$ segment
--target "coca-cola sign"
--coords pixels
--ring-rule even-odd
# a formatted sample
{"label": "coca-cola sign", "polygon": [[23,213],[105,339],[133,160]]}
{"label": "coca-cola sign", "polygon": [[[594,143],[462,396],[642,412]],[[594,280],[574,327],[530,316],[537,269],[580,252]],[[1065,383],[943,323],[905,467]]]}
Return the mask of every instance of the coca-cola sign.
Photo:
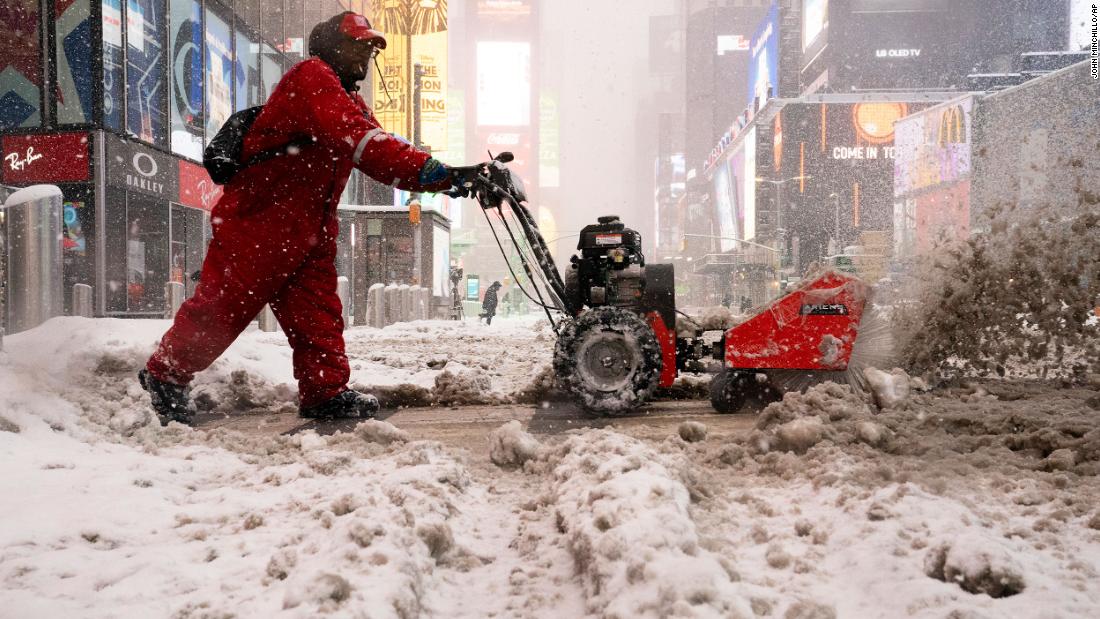
{"label": "coca-cola sign", "polygon": [[181,204],[192,207],[210,211],[223,194],[223,188],[213,182],[203,167],[180,159],[179,164],[179,179],[180,187],[179,200]]}
{"label": "coca-cola sign", "polygon": [[0,142],[0,177],[6,183],[15,185],[19,184],[49,182],[77,182],[86,181],[90,178],[89,155],[89,133],[64,133],[62,134],[6,136]]}

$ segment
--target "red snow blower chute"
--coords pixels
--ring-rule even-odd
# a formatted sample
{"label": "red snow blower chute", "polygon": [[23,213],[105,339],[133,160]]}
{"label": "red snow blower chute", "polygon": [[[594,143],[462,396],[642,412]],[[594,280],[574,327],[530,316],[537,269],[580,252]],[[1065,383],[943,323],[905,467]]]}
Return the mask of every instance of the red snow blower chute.
{"label": "red snow blower chute", "polygon": [[[863,344],[867,342],[870,287],[854,276],[827,270],[723,333],[698,330],[686,337],[677,333],[673,265],[646,263],[641,250],[641,234],[628,228],[615,216],[604,216],[582,229],[577,250],[564,274],[560,274],[527,206],[523,182],[504,165],[512,160],[511,153],[502,153],[489,163],[454,169],[461,182],[461,194],[476,197],[506,260],[499,227],[515,247],[527,280],[525,285],[513,270],[513,281],[530,300],[544,309],[558,336],[553,359],[557,383],[588,410],[600,414],[617,414],[632,410],[649,399],[658,387],[670,387],[679,371],[720,361],[722,366],[711,385],[711,402],[719,412],[736,412],[747,399],[801,387],[822,380],[836,380],[862,386]],[[878,352],[886,351],[885,338],[878,338]]]}

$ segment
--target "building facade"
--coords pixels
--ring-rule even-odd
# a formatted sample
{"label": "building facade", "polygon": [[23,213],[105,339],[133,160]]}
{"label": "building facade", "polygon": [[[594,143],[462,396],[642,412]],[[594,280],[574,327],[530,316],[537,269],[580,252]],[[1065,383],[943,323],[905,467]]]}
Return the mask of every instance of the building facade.
{"label": "building facade", "polygon": [[[73,283],[93,285],[95,314],[106,316],[156,317],[166,312],[165,285],[170,282],[184,283],[188,297],[195,290],[190,274],[200,269],[210,235],[209,212],[222,193],[201,167],[202,150],[231,113],[264,103],[287,69],[304,58],[311,26],[347,8],[368,14],[387,3],[353,0],[107,0],[13,0],[0,9],[0,25],[10,36],[0,40],[0,183],[18,187],[41,183],[58,184],[64,195],[64,270],[67,312]],[[392,206],[400,197],[356,171],[341,202]],[[410,270],[407,283],[426,283]]]}

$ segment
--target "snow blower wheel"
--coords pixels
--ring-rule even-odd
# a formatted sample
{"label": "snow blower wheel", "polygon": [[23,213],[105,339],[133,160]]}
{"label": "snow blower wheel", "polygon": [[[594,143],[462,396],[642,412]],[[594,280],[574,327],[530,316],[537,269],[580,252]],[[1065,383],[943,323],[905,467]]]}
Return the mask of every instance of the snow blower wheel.
{"label": "snow blower wheel", "polygon": [[575,320],[565,325],[558,338],[554,356],[554,368],[561,387],[576,397],[584,408],[592,413],[613,415],[630,411],[647,401],[658,385],[662,367],[661,350],[653,330],[639,315],[623,308],[604,306],[585,311]]}
{"label": "snow blower wheel", "polygon": [[775,399],[778,394],[767,382],[759,379],[756,371],[741,371],[727,368],[721,370],[712,378],[709,389],[710,400],[713,407],[718,413],[737,413],[745,404],[763,405]]}

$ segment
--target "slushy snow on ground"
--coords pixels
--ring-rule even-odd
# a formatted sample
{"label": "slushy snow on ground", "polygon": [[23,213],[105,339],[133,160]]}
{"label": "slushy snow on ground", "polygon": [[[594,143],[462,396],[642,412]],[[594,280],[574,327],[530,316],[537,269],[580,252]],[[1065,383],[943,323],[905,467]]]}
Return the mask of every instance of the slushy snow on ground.
{"label": "slushy snow on ground", "polygon": [[[928,390],[919,380],[884,371],[882,394],[909,394],[885,406],[829,382],[767,406],[747,432],[721,433],[696,419],[653,439],[634,424],[539,435],[516,421],[486,432],[483,448],[464,450],[418,439],[384,421],[369,421],[337,434],[247,434],[151,424],[147,399],[135,376],[168,322],[62,318],[4,340],[0,374],[0,617],[549,617],[772,617],[784,619],[846,617],[1100,617],[1100,383],[1067,388],[1042,382],[986,381]],[[540,322],[505,320],[491,327],[431,321],[347,332],[354,384],[381,387],[390,404],[437,404],[442,419],[456,403],[538,401],[553,334]],[[289,350],[282,335],[249,331],[195,385],[207,411],[236,414],[294,409]]]}

